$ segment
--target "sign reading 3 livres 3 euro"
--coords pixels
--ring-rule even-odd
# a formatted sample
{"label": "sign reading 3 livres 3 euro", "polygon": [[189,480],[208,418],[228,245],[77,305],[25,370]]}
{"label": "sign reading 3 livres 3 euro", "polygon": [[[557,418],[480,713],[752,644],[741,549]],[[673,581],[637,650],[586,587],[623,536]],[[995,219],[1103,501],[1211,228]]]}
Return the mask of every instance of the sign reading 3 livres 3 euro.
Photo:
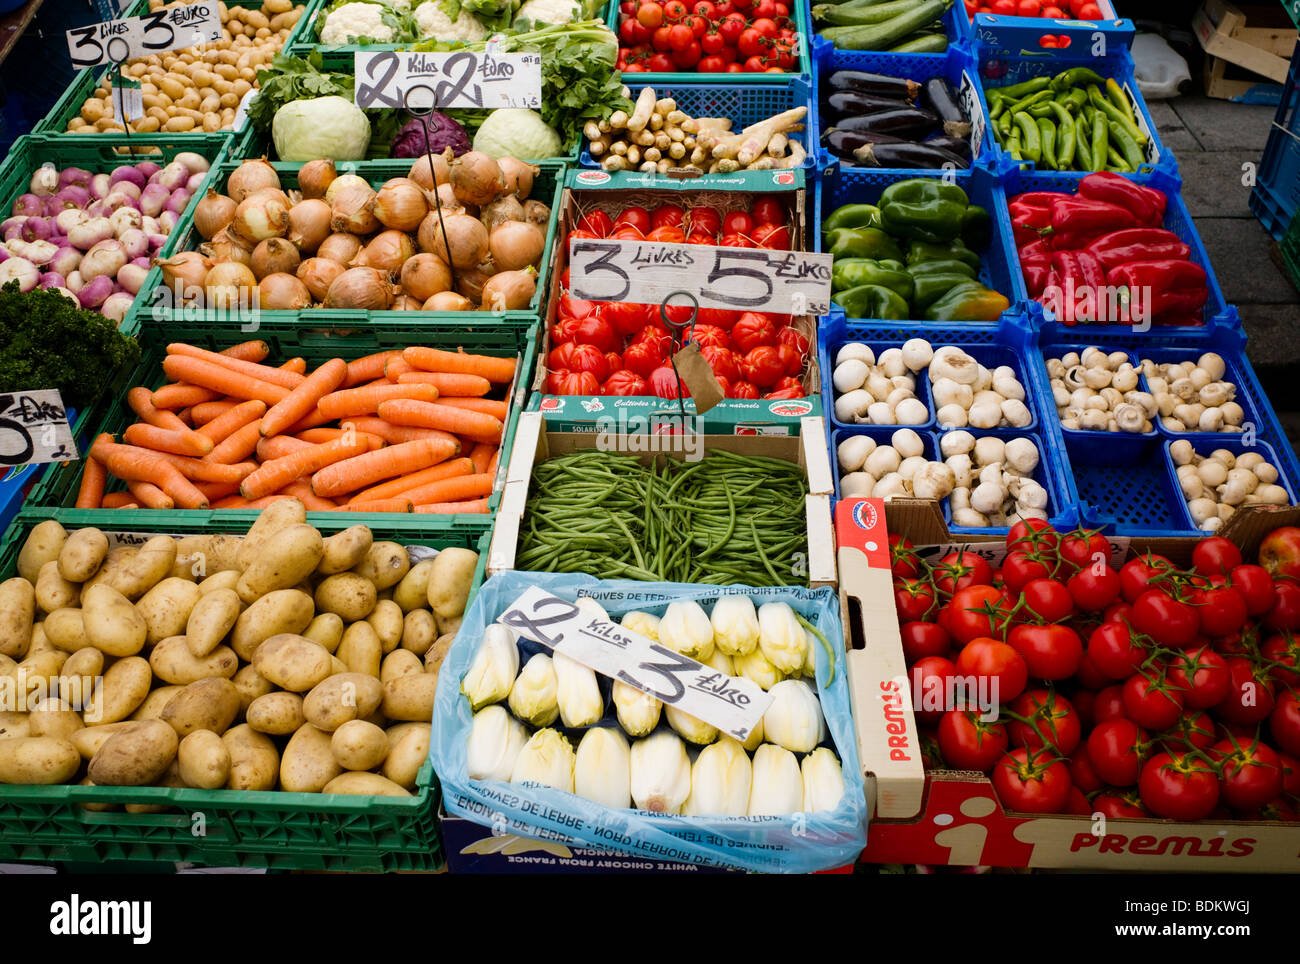
{"label": "sign reading 3 livres 3 euro", "polygon": [[354,53],[355,103],[362,108],[474,108],[520,108],[541,109],[541,56],[537,53],[503,53],[489,46],[489,50],[430,53],[384,51]]}
{"label": "sign reading 3 livres 3 euro", "polygon": [[223,36],[218,3],[214,0],[206,2],[158,10],[139,17],[117,19],[65,31],[73,66],[78,68],[121,62],[167,51],[219,41]]}
{"label": "sign reading 3 livres 3 euro", "polygon": [[832,255],[777,250],[650,242],[579,239],[570,241],[570,281],[573,297],[581,300],[661,304],[672,293],[685,291],[696,297],[700,307],[801,315],[822,315],[830,312]]}

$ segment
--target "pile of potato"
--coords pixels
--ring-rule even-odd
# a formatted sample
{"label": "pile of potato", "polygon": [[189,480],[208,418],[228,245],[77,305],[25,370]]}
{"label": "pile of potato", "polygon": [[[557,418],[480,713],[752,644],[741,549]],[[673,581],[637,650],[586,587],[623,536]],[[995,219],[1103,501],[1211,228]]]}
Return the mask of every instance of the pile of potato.
{"label": "pile of potato", "polygon": [[[143,117],[130,123],[131,132],[212,132],[230,129],[243,96],[256,85],[257,68],[268,66],[290,36],[305,7],[288,0],[266,0],[259,9],[218,5],[225,30],[222,41],[197,47],[182,48],[130,61],[123,67],[123,73],[142,82]],[[67,132],[92,133],[124,130],[116,117],[111,92],[112,71],[105,72],[92,96],[81,105],[80,113],[68,122]],[[188,0],[166,3],[150,0],[150,11],[187,4]]]}
{"label": "pile of potato", "polygon": [[0,714],[0,783],[147,786],[408,796],[428,753],[437,672],[464,612],[479,556],[468,549],[450,548],[414,564],[404,546],[375,540],[367,526],[353,526],[327,538],[307,523],[302,502],[284,499],[266,508],[245,535],[155,536],[142,545],[110,549],[104,532],[90,527],[68,532],[54,519],[35,525],[18,558],[19,575],[0,584],[0,691],[26,701]]}

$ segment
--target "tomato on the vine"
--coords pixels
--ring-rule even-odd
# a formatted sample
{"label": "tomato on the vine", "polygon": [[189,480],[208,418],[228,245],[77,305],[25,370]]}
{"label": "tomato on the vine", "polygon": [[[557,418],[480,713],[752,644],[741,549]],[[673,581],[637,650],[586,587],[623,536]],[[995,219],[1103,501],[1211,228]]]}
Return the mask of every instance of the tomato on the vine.
{"label": "tomato on the vine", "polygon": [[1213,720],[1205,710],[1185,709],[1169,732],[1161,739],[1166,746],[1179,746],[1178,741],[1182,741],[1181,746],[1204,750],[1208,749],[1219,737]]}
{"label": "tomato on the vine", "polygon": [[1184,702],[1183,692],[1157,671],[1157,675],[1149,677],[1137,672],[1123,684],[1123,696],[1125,715],[1140,726],[1157,731],[1165,729],[1173,725],[1182,713]]}
{"label": "tomato on the vine", "polygon": [[1131,619],[1134,629],[1173,649],[1184,647],[1195,641],[1200,625],[1197,609],[1188,603],[1173,598],[1159,588],[1145,590],[1134,599]]}
{"label": "tomato on the vine", "polygon": [[1007,751],[1010,743],[1005,722],[984,720],[977,710],[952,709],[943,715],[938,724],[938,738],[941,754],[950,768],[988,772]]}
{"label": "tomato on the vine", "polygon": [[1174,570],[1173,564],[1166,557],[1153,553],[1148,553],[1124,563],[1120,571],[1123,597],[1132,604],[1136,599],[1150,588],[1150,584],[1163,577],[1165,573]]}
{"label": "tomato on the vine", "polygon": [[896,577],[916,578],[920,572],[919,557],[916,552],[913,543],[904,536],[895,533],[889,535],[891,566],[892,573]]}
{"label": "tomato on the vine", "polygon": [[1054,623],[1065,619],[1074,612],[1074,600],[1067,588],[1057,580],[1045,578],[1038,578],[1030,581],[1022,590],[1023,599],[1028,610],[1044,622]]}
{"label": "tomato on the vine", "polygon": [[904,658],[909,663],[928,656],[948,656],[952,648],[952,639],[944,628],[935,623],[918,620],[902,623],[900,630]]}
{"label": "tomato on the vine", "polygon": [[1240,742],[1226,738],[1209,749],[1209,756],[1221,765],[1220,792],[1223,802],[1236,809],[1252,809],[1264,806],[1282,793],[1283,779],[1281,763],[1275,751],[1260,741]]}
{"label": "tomato on the vine", "polygon": [[1228,575],[1237,567],[1242,565],[1242,557],[1239,549],[1229,539],[1215,536],[1200,541],[1194,546],[1192,554],[1193,570],[1204,575]]}
{"label": "tomato on the vine", "polygon": [[1168,664],[1170,681],[1184,692],[1184,704],[1193,709],[1204,709],[1217,705],[1226,697],[1230,682],[1230,674],[1224,658],[1208,647],[1203,646],[1192,650],[1185,650],[1172,658]]}
{"label": "tomato on the vine", "polygon": [[1098,776],[1090,761],[1085,743],[1080,743],[1069,757],[1068,767],[1073,785],[1085,793],[1092,793],[1101,789],[1105,785],[1103,780]]}
{"label": "tomato on the vine", "polygon": [[1205,588],[1196,590],[1193,600],[1200,620],[1201,631],[1210,636],[1226,635],[1240,630],[1249,616],[1244,597],[1236,588],[1224,585]]}
{"label": "tomato on the vine", "polygon": [[1137,783],[1145,756],[1149,750],[1149,734],[1133,720],[1121,717],[1098,722],[1088,737],[1086,744],[1089,760],[1095,773],[1107,784],[1118,787],[1132,786]]}
{"label": "tomato on the vine", "polygon": [[993,766],[992,781],[999,798],[1009,811],[1030,813],[1059,813],[1065,808],[1072,785],[1066,765],[1047,750],[1033,751],[1023,747],[1011,750]]}
{"label": "tomato on the vine", "polygon": [[1266,669],[1256,667],[1250,658],[1242,656],[1227,656],[1225,661],[1229,675],[1229,681],[1225,698],[1214,706],[1215,715],[1220,719],[1229,723],[1252,725],[1259,723],[1270,715],[1275,705],[1275,688]]}
{"label": "tomato on the vine", "polygon": [[974,585],[990,585],[992,581],[992,570],[987,560],[973,552],[962,550],[958,550],[945,555],[934,567],[935,586],[940,592],[951,594],[959,589]]}
{"label": "tomato on the vine", "polygon": [[986,585],[975,585],[958,590],[952,597],[948,622],[948,630],[959,644],[963,645],[980,636],[996,637],[1002,635],[1002,625],[1005,611],[1001,605],[1002,591]]}
{"label": "tomato on the vine", "polygon": [[1030,676],[1047,680],[1063,680],[1075,675],[1083,655],[1083,643],[1075,630],[1063,625],[1020,625],[1012,629],[1007,638],[1009,643],[1024,658]]}
{"label": "tomato on the vine", "polygon": [[1018,593],[1030,582],[1037,579],[1050,577],[1052,570],[1051,562],[1031,552],[1014,549],[1007,554],[1002,565],[1003,581],[1009,590]]}
{"label": "tomato on the vine", "polygon": [[1108,564],[1110,557],[1110,546],[1104,535],[1095,530],[1080,528],[1059,536],[1058,549],[1061,559],[1076,568],[1090,567],[1099,563]]}
{"label": "tomato on the vine", "polygon": [[1099,625],[1090,635],[1087,645],[1087,654],[1098,670],[1114,680],[1126,680],[1136,672],[1146,658],[1148,650],[1139,640],[1135,640],[1128,625],[1121,622],[1110,622]]}
{"label": "tomato on the vine", "polygon": [[988,677],[988,687],[996,702],[1009,702],[1023,692],[1028,680],[1028,671],[1025,660],[1013,647],[996,639],[981,637],[973,640],[965,645],[958,655],[956,664],[959,675],[969,677]]}
{"label": "tomato on the vine", "polygon": [[1265,626],[1277,630],[1300,630],[1300,583],[1289,581],[1279,580],[1274,585],[1277,600],[1264,617],[1263,622]]}
{"label": "tomato on the vine", "polygon": [[936,598],[933,587],[925,580],[904,578],[895,581],[894,588],[895,606],[900,620],[905,622],[925,619],[935,603]]}
{"label": "tomato on the vine", "polygon": [[1125,717],[1123,698],[1123,684],[1117,683],[1098,691],[1093,707],[1093,716],[1095,724],[1099,724],[1108,720]]}
{"label": "tomato on the vine", "polygon": [[1113,791],[1106,791],[1093,798],[1092,803],[1094,811],[1102,814],[1109,819],[1122,819],[1126,818],[1139,819],[1148,817],[1150,813],[1142,806],[1139,796],[1134,793],[1120,793]]}
{"label": "tomato on the vine", "polygon": [[943,657],[932,656],[919,659],[911,668],[912,698],[914,713],[919,722],[936,722],[950,709],[949,702],[950,695],[953,691],[952,681],[957,671],[953,662]]}
{"label": "tomato on the vine", "polygon": [[1077,607],[1081,610],[1091,612],[1104,610],[1119,598],[1121,590],[1121,580],[1119,574],[1108,566],[1088,566],[1081,569],[1067,580],[1067,588]]}
{"label": "tomato on the vine", "polygon": [[1064,696],[1048,689],[1032,689],[1024,692],[1011,703],[1011,712],[1027,721],[1023,722],[1013,718],[1008,727],[1009,735],[1014,745],[1037,749],[1045,745],[1055,750],[1062,756],[1068,756],[1079,746],[1082,727],[1078,714]]}

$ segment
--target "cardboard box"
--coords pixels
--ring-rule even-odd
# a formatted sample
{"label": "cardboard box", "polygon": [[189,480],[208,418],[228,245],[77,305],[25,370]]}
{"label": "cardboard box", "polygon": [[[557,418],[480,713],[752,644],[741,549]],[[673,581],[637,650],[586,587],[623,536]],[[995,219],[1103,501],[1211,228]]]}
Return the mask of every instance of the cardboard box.
{"label": "cardboard box", "polygon": [[1231,64],[1279,84],[1285,82],[1291,56],[1297,40],[1296,30],[1276,4],[1255,4],[1244,9],[1222,0],[1205,0],[1193,18],[1193,27],[1199,42],[1206,53],[1205,77],[1206,93],[1211,97],[1235,99],[1260,86],[1261,81],[1233,79],[1226,76],[1227,65]]}
{"label": "cardboard box", "polygon": [[[887,532],[902,532],[918,546],[938,546],[937,552],[967,544],[999,564],[1006,540],[1001,535],[953,539],[944,526],[936,503],[919,500],[850,499],[837,502],[835,516],[841,596],[849,655],[849,673],[871,820],[863,861],[1072,869],[1263,872],[1300,872],[1300,827],[1274,822],[1181,822],[1156,819],[1129,820],[1067,815],[1038,816],[1010,813],[1001,805],[989,779],[982,773],[959,771],[924,772],[892,594]],[[1300,507],[1258,507],[1237,512],[1220,533],[1240,547],[1246,559],[1253,558],[1264,535],[1281,526],[1300,524]],[[1181,564],[1188,564],[1197,537],[1111,540],[1116,561],[1150,550]]]}
{"label": "cardboard box", "polygon": [[[792,222],[792,250],[806,251],[804,229],[807,195],[802,171],[743,171],[724,178],[712,176],[705,182],[626,173],[612,175],[602,171],[580,171],[571,175],[563,196],[556,244],[552,247],[550,289],[539,353],[540,357],[530,410],[544,412],[554,431],[592,433],[607,426],[620,433],[681,429],[681,411],[694,420],[695,406],[693,399],[670,400],[652,396],[562,396],[545,394],[546,360],[552,346],[548,333],[557,316],[562,274],[568,264],[567,233],[584,211],[603,210],[613,217],[633,203],[651,209],[664,202],[711,205],[724,214],[750,208],[755,194],[779,194],[788,201]],[[807,398],[776,400],[725,399],[699,418],[696,428],[708,434],[765,435],[797,435],[805,417],[822,415],[816,320],[808,315],[795,318],[794,325],[808,340],[807,366],[801,379]]]}
{"label": "cardboard box", "polygon": [[637,455],[639,445],[642,462],[662,457],[681,459],[688,452],[686,440],[702,441],[703,451],[722,450],[745,455],[760,455],[795,463],[805,469],[809,488],[805,509],[808,538],[808,580],[812,587],[837,585],[830,503],[833,493],[833,477],[825,440],[824,419],[808,417],[798,435],[754,438],[735,435],[704,435],[684,438],[681,434],[647,435],[586,434],[557,430],[546,412],[523,412],[509,458],[505,487],[492,536],[487,573],[514,569],[520,523],[527,509],[527,497],[534,465],[554,455],[592,449],[612,450]]}

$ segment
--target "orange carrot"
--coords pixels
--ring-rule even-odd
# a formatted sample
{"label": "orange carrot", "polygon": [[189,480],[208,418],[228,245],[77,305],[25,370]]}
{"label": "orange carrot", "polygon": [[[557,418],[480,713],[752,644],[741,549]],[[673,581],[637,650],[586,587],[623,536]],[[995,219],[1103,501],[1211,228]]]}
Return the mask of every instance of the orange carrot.
{"label": "orange carrot", "polygon": [[393,425],[378,418],[358,417],[343,421],[339,423],[345,428],[352,424],[357,430],[379,436],[389,444],[393,444],[427,438],[432,439],[441,438],[458,445],[458,455],[463,447],[455,435],[442,430]]}
{"label": "orange carrot", "polygon": [[123,434],[124,441],[128,444],[184,456],[201,457],[213,451],[213,443],[211,439],[187,428],[180,430],[165,429],[142,422],[137,422],[127,427]]}
{"label": "orange carrot", "polygon": [[189,409],[193,422],[199,426],[204,426],[241,403],[235,400],[217,400],[219,401],[206,402],[195,405]]}
{"label": "orange carrot", "polygon": [[99,458],[113,475],[125,481],[139,481],[152,482],[173,498],[178,507],[190,509],[208,508],[209,502],[205,496],[173,466],[155,453],[129,445],[120,445],[105,441],[108,436],[100,435],[91,448],[92,457]]}
{"label": "orange carrot", "polygon": [[333,441],[292,452],[282,457],[268,461],[241,483],[241,495],[251,500],[276,492],[302,476],[314,473],[336,462],[360,455],[367,451],[367,443],[360,438],[354,439],[341,438]]}
{"label": "orange carrot", "polygon": [[[289,394],[290,389],[241,374],[203,360],[182,355],[168,355],[163,362],[163,371],[171,378],[181,381],[186,381],[205,388],[243,400],[258,399],[270,405],[277,403]],[[158,407],[167,407],[159,404],[157,391],[154,396],[154,404]],[[202,398],[198,400],[212,400],[209,398]]]}
{"label": "orange carrot", "polygon": [[318,496],[313,492],[308,481],[300,479],[283,488],[280,493],[289,495],[302,501],[306,509],[314,511],[334,511],[338,509],[337,503],[332,500]]}
{"label": "orange carrot", "polygon": [[402,353],[397,350],[387,350],[356,359],[348,363],[348,372],[343,384],[345,388],[350,388],[365,382],[384,377],[385,365],[390,358],[400,357]]}
{"label": "orange carrot", "polygon": [[254,399],[236,405],[201,427],[197,431],[211,440],[215,446],[251,422],[259,420],[267,410],[266,404],[260,400]]}
{"label": "orange carrot", "polygon": [[[293,437],[301,441],[313,444],[318,444],[342,437],[347,434],[349,430],[345,428],[322,428],[318,427],[306,430]],[[382,437],[368,433],[359,433],[369,443],[371,451],[382,447],[386,444]],[[353,427],[352,432],[358,431]]]}
{"label": "orange carrot", "polygon": [[497,447],[493,454],[486,471],[495,477],[498,469],[501,452],[501,448]]}
{"label": "orange carrot", "polygon": [[319,443],[302,440],[292,436],[282,435],[269,438],[262,438],[256,445],[257,458],[264,463],[298,450],[308,448],[313,444]]}
{"label": "orange carrot", "polygon": [[300,375],[305,375],[307,364],[305,358],[301,357],[293,357],[283,364],[277,367],[282,370]]}
{"label": "orange carrot", "polygon": [[176,415],[187,429],[195,428],[192,415],[192,407],[188,407],[180,410]]}
{"label": "orange carrot", "polygon": [[474,464],[467,458],[456,458],[363,490],[355,494],[350,501],[366,501],[379,500],[398,496],[411,489],[417,488],[423,485],[445,479],[474,473]]}
{"label": "orange carrot", "polygon": [[110,509],[133,508],[139,508],[139,504],[137,503],[129,492],[117,491],[105,494],[99,508]]}
{"label": "orange carrot", "polygon": [[287,396],[268,411],[261,419],[260,428],[262,436],[274,436],[310,414],[323,397],[335,391],[342,383],[347,373],[347,364],[342,358],[333,358],[321,365]]}
{"label": "orange carrot", "polygon": [[426,503],[415,506],[414,511],[418,513],[449,514],[467,513],[484,514],[489,512],[489,499],[480,499],[454,502]]}
{"label": "orange carrot", "polygon": [[452,478],[432,483],[404,492],[403,496],[410,499],[415,505],[465,500],[488,496],[492,493],[493,477],[485,473]]}
{"label": "orange carrot", "polygon": [[221,398],[224,393],[188,383],[166,384],[154,391],[151,397],[152,404],[159,409],[175,410]]}
{"label": "orange carrot", "polygon": [[479,474],[486,473],[493,454],[500,447],[491,443],[478,443],[470,450],[469,457],[475,468],[475,473]]}
{"label": "orange carrot", "polygon": [[481,398],[451,397],[444,398],[440,397],[438,402],[447,406],[489,415],[504,422],[508,419],[508,402]]}
{"label": "orange carrot", "polygon": [[360,502],[350,502],[339,508],[347,511],[366,512],[403,512],[408,513],[412,511],[412,503],[408,498],[398,498]]}
{"label": "orange carrot", "polygon": [[172,411],[156,408],[151,401],[152,393],[148,388],[136,387],[127,392],[126,399],[128,405],[141,421],[159,428],[183,432],[189,431],[182,418]]}
{"label": "orange carrot", "polygon": [[155,453],[160,458],[175,468],[186,478],[193,482],[230,483],[236,484],[258,467],[255,463],[247,461],[235,463],[220,463],[174,455],[169,453]]}
{"label": "orange carrot", "polygon": [[[85,463],[77,497],[74,508],[101,508],[107,477],[106,469],[97,459],[86,457]],[[106,442],[112,442],[112,435],[104,435]]]}
{"label": "orange carrot", "polygon": [[[281,367],[275,367],[239,360],[180,342],[175,342],[167,346],[168,355],[195,358],[251,378],[289,389],[296,388],[304,379],[303,374]],[[296,363],[297,359],[291,360]]]}
{"label": "orange carrot", "polygon": [[253,419],[234,431],[219,443],[203,460],[223,464],[232,464],[244,461],[254,454],[260,435],[258,422]]}
{"label": "orange carrot", "polygon": [[399,376],[397,380],[399,384],[431,384],[437,388],[440,396],[465,397],[474,397],[486,395],[491,389],[491,383],[485,378],[476,375],[434,372],[410,371]]}
{"label": "orange carrot", "polygon": [[312,477],[312,489],[318,495],[326,497],[355,491],[382,480],[421,470],[452,457],[453,449],[448,443],[429,440],[421,440],[387,447],[339,462],[317,471]]}
{"label": "orange carrot", "polygon": [[127,485],[132,496],[142,505],[148,508],[169,510],[175,508],[175,502],[154,484],[142,481],[129,481]]}
{"label": "orange carrot", "polygon": [[327,424],[335,420],[321,414],[318,406],[293,425],[286,428],[282,434],[294,435],[311,428]]}
{"label": "orange carrot", "polygon": [[265,340],[253,340],[234,345],[220,351],[222,355],[241,360],[256,363],[263,361],[270,354],[270,346]]}
{"label": "orange carrot", "polygon": [[504,426],[501,420],[489,415],[425,401],[406,399],[394,399],[380,403],[378,414],[382,419],[396,424],[439,429],[478,441],[499,442],[502,438]]}
{"label": "orange carrot", "polygon": [[437,388],[425,385],[372,385],[335,392],[326,396],[318,403],[318,412],[334,420],[350,416],[373,414],[383,402],[395,399],[409,399],[433,402],[438,396]]}
{"label": "orange carrot", "polygon": [[402,354],[404,359],[415,368],[427,371],[479,375],[495,383],[508,383],[513,380],[517,365],[516,359],[448,351],[419,346],[405,348]]}
{"label": "orange carrot", "polygon": [[238,492],[238,482],[228,483],[206,482],[196,482],[196,487],[215,505],[217,501]]}
{"label": "orange carrot", "polygon": [[413,372],[414,368],[399,355],[389,359],[386,364],[383,373],[388,380],[395,383],[399,381],[402,374]]}

